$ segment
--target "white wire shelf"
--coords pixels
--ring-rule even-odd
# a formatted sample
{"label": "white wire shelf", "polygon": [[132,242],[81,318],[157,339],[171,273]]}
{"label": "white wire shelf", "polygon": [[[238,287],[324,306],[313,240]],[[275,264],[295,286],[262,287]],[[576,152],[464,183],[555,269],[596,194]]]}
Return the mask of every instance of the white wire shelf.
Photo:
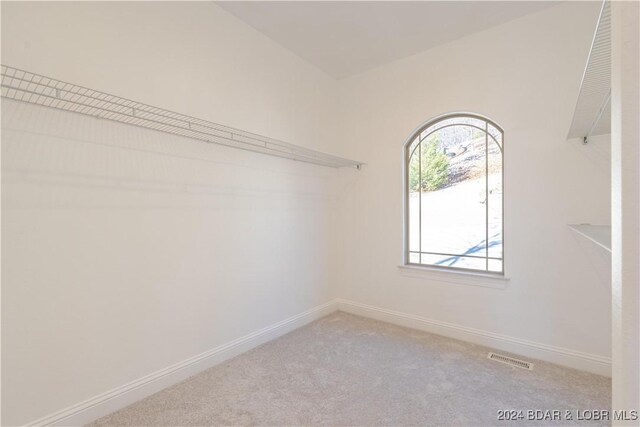
{"label": "white wire shelf", "polygon": [[611,6],[609,0],[604,0],[602,6],[589,55],[585,68],[571,126],[567,138],[582,138],[586,144],[591,136],[611,133],[611,104],[610,100],[611,94]]}
{"label": "white wire shelf", "polygon": [[581,235],[608,251],[611,252],[611,226],[586,224],[569,224],[568,226],[574,231]]}
{"label": "white wire shelf", "polygon": [[360,168],[364,163],[327,154],[253,133],[233,128],[124,98],[8,66],[1,65],[1,97],[86,115],[177,135],[202,141],[318,165],[337,168],[346,167]]}

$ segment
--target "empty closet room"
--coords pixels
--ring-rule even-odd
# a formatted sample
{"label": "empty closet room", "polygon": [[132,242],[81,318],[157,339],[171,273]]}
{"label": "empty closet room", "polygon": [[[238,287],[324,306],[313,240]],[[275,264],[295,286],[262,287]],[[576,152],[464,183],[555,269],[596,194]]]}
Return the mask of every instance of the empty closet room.
{"label": "empty closet room", "polygon": [[1,2],[1,425],[6,426],[237,426],[623,426],[640,424],[640,296],[639,1],[596,1],[259,1]]}

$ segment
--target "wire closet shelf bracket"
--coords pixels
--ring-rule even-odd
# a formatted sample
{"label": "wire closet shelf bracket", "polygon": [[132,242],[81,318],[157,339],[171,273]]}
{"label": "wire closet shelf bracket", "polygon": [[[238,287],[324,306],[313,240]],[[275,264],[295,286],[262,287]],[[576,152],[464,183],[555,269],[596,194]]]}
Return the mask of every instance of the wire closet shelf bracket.
{"label": "wire closet shelf bracket", "polygon": [[253,133],[233,128],[124,98],[12,67],[1,65],[1,97],[77,113],[163,132],[221,145],[334,168],[349,167],[360,169],[364,163],[331,155]]}

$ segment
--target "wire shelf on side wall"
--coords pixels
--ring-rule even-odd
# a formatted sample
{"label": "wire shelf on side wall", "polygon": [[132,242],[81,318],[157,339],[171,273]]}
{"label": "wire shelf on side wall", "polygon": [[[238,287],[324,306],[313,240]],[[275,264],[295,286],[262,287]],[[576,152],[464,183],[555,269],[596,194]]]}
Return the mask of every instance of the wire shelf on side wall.
{"label": "wire shelf on side wall", "polygon": [[596,225],[584,223],[585,224],[568,224],[569,228],[576,232],[607,251],[611,252],[611,225]]}
{"label": "wire shelf on side wall", "polygon": [[81,114],[150,129],[229,147],[335,168],[348,167],[360,169],[364,163],[331,155],[260,135],[142,103],[23,70],[8,66],[1,65],[1,96],[6,98]]}
{"label": "wire shelf on side wall", "polygon": [[611,133],[611,7],[610,0],[603,0],[602,6],[586,65],[583,74],[579,93],[572,121],[567,138],[581,138],[586,144],[592,136]]}

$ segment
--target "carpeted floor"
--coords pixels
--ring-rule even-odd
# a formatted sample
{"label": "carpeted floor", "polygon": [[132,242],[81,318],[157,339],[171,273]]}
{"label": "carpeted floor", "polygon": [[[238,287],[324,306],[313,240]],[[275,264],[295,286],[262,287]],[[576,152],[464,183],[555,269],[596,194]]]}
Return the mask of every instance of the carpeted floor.
{"label": "carpeted floor", "polygon": [[[93,426],[121,425],[160,426],[266,425],[271,426],[300,425],[353,426],[430,426],[557,425],[561,424],[600,425],[609,422],[576,420],[576,410],[610,409],[610,379],[537,361],[533,371],[514,368],[486,359],[488,348],[342,313],[335,313],[201,373],[95,422]],[[562,410],[562,421],[528,421],[526,410]],[[524,411],[524,421],[498,421],[498,410]],[[572,411],[573,421],[564,420],[565,411]]]}

